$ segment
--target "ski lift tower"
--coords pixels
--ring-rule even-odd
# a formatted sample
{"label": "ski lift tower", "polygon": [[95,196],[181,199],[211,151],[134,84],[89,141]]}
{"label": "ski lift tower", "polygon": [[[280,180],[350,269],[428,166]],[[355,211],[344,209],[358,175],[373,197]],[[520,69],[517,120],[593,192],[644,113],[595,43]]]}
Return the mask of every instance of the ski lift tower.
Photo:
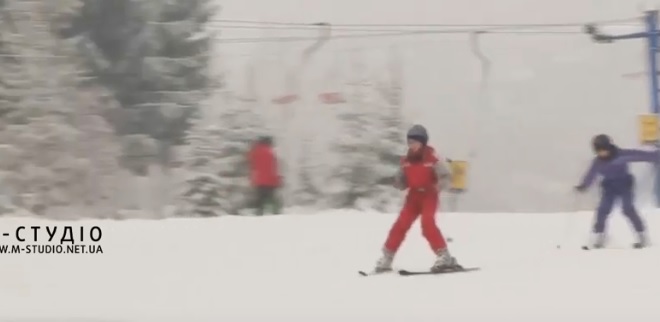
{"label": "ski lift tower", "polygon": [[[660,30],[658,29],[659,19],[659,14],[658,10],[645,11],[643,19],[645,27],[645,31],[627,34],[617,35],[609,35],[601,33],[595,25],[591,24],[585,26],[585,32],[591,36],[596,43],[611,43],[618,40],[637,39],[645,39],[647,44],[647,60],[648,58],[647,72],[649,85],[650,103],[650,114],[640,115],[639,123],[640,139],[643,144],[651,144],[658,145],[660,133],[660,126],[658,119],[660,112],[660,89],[658,65],[659,44]],[[656,202],[656,206],[660,206],[660,168],[656,168],[654,184],[654,193]]]}

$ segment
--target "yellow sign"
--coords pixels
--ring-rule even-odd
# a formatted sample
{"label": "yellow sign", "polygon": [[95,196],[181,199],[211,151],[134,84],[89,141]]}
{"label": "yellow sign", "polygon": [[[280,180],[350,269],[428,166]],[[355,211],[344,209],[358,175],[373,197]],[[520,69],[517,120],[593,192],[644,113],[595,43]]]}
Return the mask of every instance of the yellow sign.
{"label": "yellow sign", "polygon": [[456,191],[462,191],[466,190],[467,186],[467,181],[468,163],[467,161],[453,160],[450,163],[451,172],[452,172],[451,190]]}
{"label": "yellow sign", "polygon": [[639,130],[640,140],[642,144],[649,144],[658,142],[660,137],[660,123],[657,114],[646,114],[639,116]]}

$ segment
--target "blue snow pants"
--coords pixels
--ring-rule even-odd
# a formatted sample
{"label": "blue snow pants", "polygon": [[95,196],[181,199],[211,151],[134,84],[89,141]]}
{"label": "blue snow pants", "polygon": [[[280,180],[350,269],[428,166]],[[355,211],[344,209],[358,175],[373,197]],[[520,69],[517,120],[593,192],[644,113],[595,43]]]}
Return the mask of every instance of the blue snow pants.
{"label": "blue snow pants", "polygon": [[603,233],[606,229],[607,220],[617,199],[621,200],[622,213],[628,218],[636,232],[641,233],[645,231],[645,226],[634,205],[634,177],[630,174],[624,177],[607,179],[603,180],[601,184],[601,197],[599,205],[597,209],[594,230],[595,233]]}

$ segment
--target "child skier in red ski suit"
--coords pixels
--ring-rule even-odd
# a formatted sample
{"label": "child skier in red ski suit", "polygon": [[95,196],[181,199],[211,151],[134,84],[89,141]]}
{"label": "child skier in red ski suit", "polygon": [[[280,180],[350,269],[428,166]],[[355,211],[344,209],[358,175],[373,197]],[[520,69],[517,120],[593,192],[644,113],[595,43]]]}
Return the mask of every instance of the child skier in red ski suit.
{"label": "child skier in red ski suit", "polygon": [[451,173],[444,163],[436,154],[433,148],[427,145],[428,141],[428,135],[426,129],[420,125],[415,125],[407,132],[408,148],[408,153],[401,161],[401,167],[395,178],[395,186],[401,190],[408,189],[403,208],[391,229],[383,248],[383,255],[377,263],[375,271],[380,272],[390,271],[395,254],[404,240],[409,229],[417,218],[421,216],[421,225],[422,233],[428,242],[432,250],[438,257],[431,268],[432,272],[439,272],[459,266],[455,258],[450,255],[445,239],[435,222],[435,214],[439,204],[439,194],[441,189],[448,187],[451,179]]}

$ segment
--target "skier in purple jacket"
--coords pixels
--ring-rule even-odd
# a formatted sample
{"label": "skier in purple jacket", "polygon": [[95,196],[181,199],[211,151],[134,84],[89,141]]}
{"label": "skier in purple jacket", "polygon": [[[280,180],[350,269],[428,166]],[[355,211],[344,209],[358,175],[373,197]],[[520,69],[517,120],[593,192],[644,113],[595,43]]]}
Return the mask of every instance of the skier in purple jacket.
{"label": "skier in purple jacket", "polygon": [[646,228],[634,205],[634,177],[629,171],[628,163],[635,162],[643,162],[658,163],[660,159],[660,154],[659,150],[649,151],[618,148],[607,135],[601,134],[594,137],[592,141],[593,149],[596,155],[582,181],[575,189],[580,192],[586,191],[599,174],[602,178],[601,185],[601,198],[596,213],[594,228],[596,238],[593,248],[602,248],[606,242],[606,236],[605,232],[607,219],[612,210],[614,203],[617,199],[621,200],[623,214],[628,218],[637,234],[638,240],[632,247],[643,248],[648,245],[648,239],[646,235]]}

